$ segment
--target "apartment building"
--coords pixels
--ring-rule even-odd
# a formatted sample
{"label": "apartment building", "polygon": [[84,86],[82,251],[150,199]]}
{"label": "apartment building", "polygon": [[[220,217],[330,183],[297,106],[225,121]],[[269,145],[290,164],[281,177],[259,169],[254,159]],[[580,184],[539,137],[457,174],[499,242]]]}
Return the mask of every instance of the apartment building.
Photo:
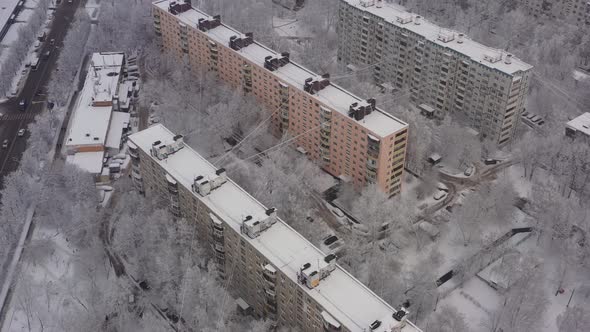
{"label": "apartment building", "polygon": [[518,2],[520,7],[529,14],[538,17],[547,16],[553,18],[568,18],[572,23],[582,25],[580,24],[590,25],[590,1],[586,0],[519,0]]}
{"label": "apartment building", "polygon": [[291,61],[288,53],[278,53],[256,42],[252,33],[242,33],[222,23],[220,16],[210,16],[186,3],[179,3],[159,0],[153,3],[153,15],[156,32],[161,35],[163,46],[181,57],[185,57],[193,68],[204,68],[216,72],[224,81],[245,93],[251,94],[272,114],[271,127],[275,135],[289,134],[294,137],[299,150],[307,154],[309,158],[318,162],[327,172],[351,182],[360,187],[368,183],[376,183],[383,192],[394,195],[400,192],[408,134],[408,124],[380,110],[375,99],[364,100],[331,83],[328,74],[319,75]]}
{"label": "apartment building", "polygon": [[482,136],[503,145],[511,141],[525,103],[532,67],[504,51],[487,47],[468,38],[464,34],[439,27],[417,15],[407,12],[402,7],[377,0],[341,0],[339,11],[339,46],[338,59],[343,63],[371,69],[376,83],[391,86],[402,96],[406,96],[425,113],[440,118],[451,112],[460,112]]}
{"label": "apartment building", "polygon": [[129,136],[129,153],[132,159],[132,177],[138,191],[161,198],[169,204],[170,211],[176,216],[186,218],[195,224],[200,241],[209,245],[219,265],[221,276],[230,286],[229,291],[235,298],[239,309],[255,316],[275,320],[278,325],[296,327],[303,331],[336,331],[419,332],[418,328],[406,319],[408,311],[404,308],[397,310],[393,308],[338,265],[336,255],[323,253],[280,219],[275,208],[267,208],[231,180],[223,168],[218,169],[184,143],[182,135],[176,135],[159,124]]}

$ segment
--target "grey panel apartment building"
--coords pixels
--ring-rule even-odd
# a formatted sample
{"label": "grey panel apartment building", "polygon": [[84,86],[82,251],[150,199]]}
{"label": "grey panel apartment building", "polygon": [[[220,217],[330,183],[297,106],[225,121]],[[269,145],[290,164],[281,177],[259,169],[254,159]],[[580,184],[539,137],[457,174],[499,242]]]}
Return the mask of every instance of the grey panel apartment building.
{"label": "grey panel apartment building", "polygon": [[408,321],[406,308],[397,311],[338,265],[336,255],[323,253],[279,218],[274,208],[267,208],[228,178],[225,169],[218,169],[185,144],[181,135],[175,135],[160,124],[129,136],[129,152],[132,158],[132,178],[137,189],[147,195],[154,195],[168,202],[171,213],[179,217],[183,217],[194,223],[200,240],[209,246],[220,268],[221,276],[230,285],[229,289],[241,310],[276,321],[280,326],[293,326],[302,331],[333,331],[420,332],[418,328]]}
{"label": "grey panel apartment building", "polygon": [[374,79],[378,84],[389,84],[402,95],[408,95],[411,101],[428,114],[441,118],[450,112],[461,112],[482,136],[504,145],[511,141],[525,104],[532,67],[504,51],[487,47],[468,38],[464,34],[442,28],[396,5],[373,0],[341,0],[339,11],[339,61],[345,64],[359,65],[372,71]]}
{"label": "grey panel apartment building", "polygon": [[571,23],[580,25],[582,24],[590,25],[590,1],[586,0],[519,0],[518,2],[520,7],[526,12],[536,17],[548,16],[552,18],[566,18],[570,19]]}

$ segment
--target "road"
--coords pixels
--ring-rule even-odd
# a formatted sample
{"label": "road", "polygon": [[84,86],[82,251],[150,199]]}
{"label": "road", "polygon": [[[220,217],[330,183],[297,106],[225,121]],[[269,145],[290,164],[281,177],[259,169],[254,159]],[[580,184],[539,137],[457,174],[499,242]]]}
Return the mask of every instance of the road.
{"label": "road", "polygon": [[[26,147],[26,139],[28,133],[23,137],[18,137],[17,132],[22,128],[27,128],[28,124],[33,121],[36,115],[44,111],[47,103],[45,91],[52,72],[56,67],[56,62],[66,34],[79,4],[79,0],[71,3],[63,1],[54,14],[54,19],[51,29],[44,42],[39,54],[49,51],[51,55],[46,59],[41,59],[38,69],[34,71],[30,70],[28,77],[18,96],[10,99],[6,103],[0,104],[0,113],[4,114],[0,118],[0,141],[9,140],[8,148],[0,148],[0,188],[3,188],[4,177],[18,168],[21,156]],[[24,111],[19,110],[19,103],[22,99],[28,103]],[[54,45],[50,45],[51,38],[55,40]],[[36,93],[41,90],[41,94]]]}

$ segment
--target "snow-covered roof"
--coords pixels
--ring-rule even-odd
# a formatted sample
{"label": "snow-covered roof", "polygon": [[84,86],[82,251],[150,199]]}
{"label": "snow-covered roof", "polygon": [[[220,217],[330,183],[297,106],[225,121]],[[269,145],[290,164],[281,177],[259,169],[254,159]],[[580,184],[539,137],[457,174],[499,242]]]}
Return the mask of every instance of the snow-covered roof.
{"label": "snow-covered roof", "polygon": [[100,174],[102,169],[104,153],[104,151],[100,151],[96,152],[81,152],[71,155],[67,155],[66,162],[77,166],[81,169],[93,174]]}
{"label": "snow-covered roof", "polygon": [[108,134],[106,142],[106,147],[116,149],[120,148],[122,138],[123,130],[128,127],[130,119],[130,114],[123,112],[113,112],[112,117],[108,131]]}
{"label": "snow-covered roof", "polygon": [[[513,75],[520,71],[526,71],[532,69],[532,66],[513,56],[510,64],[506,64],[503,60],[508,53],[502,50],[489,47],[463,36],[461,42],[459,36],[460,32],[450,30],[441,27],[429,21],[422,18],[418,18],[418,25],[416,18],[418,15],[408,12],[404,7],[390,3],[382,3],[381,8],[375,5],[363,6],[361,0],[341,0],[361,10],[376,16],[391,24],[424,37],[427,40],[440,46],[465,55],[484,66],[494,69],[509,75]],[[491,62],[486,59],[501,57],[499,61]],[[452,40],[445,42],[444,40]]]}
{"label": "snow-covered roof", "polygon": [[587,112],[573,119],[566,124],[567,127],[573,130],[578,131],[588,136],[590,136],[590,112]]}
{"label": "snow-covered roof", "polygon": [[66,145],[70,146],[89,145],[104,145],[107,137],[107,134],[112,114],[112,106],[93,106],[93,102],[108,102],[112,101],[112,97],[117,93],[119,77],[124,55],[123,53],[94,53],[91,60],[86,77],[83,89],[80,93],[72,114],[73,118],[70,125]]}
{"label": "snow-covered roof", "polygon": [[[320,91],[315,93],[314,97],[329,107],[343,114],[348,117],[348,113],[350,105],[355,102],[365,101],[335,84],[331,84]],[[358,122],[378,136],[384,137],[394,133],[406,127],[406,123],[380,110],[366,116]],[[318,77],[318,74],[311,71],[298,64],[291,61],[289,63],[272,72],[277,77],[292,86],[302,90],[306,79]],[[257,42],[255,42],[250,45],[236,52],[259,66],[264,67],[265,57],[270,56],[276,57],[282,55],[281,54]],[[205,32],[213,41],[229,46],[230,37],[243,35],[242,33],[222,23],[221,25]],[[212,17],[196,8],[192,8],[182,13],[176,15],[182,22],[196,29],[199,18],[210,19]],[[154,5],[167,12],[169,2],[164,0],[154,2]]]}
{"label": "snow-covered roof", "polygon": [[[310,289],[297,283],[297,274],[302,264],[322,261],[326,255],[280,219],[276,223],[253,239],[242,234],[242,239],[248,242],[262,254],[275,267],[296,283],[313,298],[333,317],[351,331],[366,331],[371,323],[377,320],[383,321],[381,327],[373,331],[385,332],[400,324],[391,316],[396,310],[339,266],[325,279],[321,281],[317,287]],[[263,220],[266,216],[267,208],[230,179],[205,197],[192,193],[238,234],[241,234],[240,229],[244,216],[250,215],[255,220]],[[175,180],[190,191],[195,177],[200,176],[213,179],[217,169],[190,147],[186,146],[162,160],[150,157],[159,165]],[[149,155],[152,143],[159,140],[164,144],[172,143],[175,135],[162,125],[158,124],[130,136],[128,139]],[[401,331],[406,332],[421,331],[409,322]]]}

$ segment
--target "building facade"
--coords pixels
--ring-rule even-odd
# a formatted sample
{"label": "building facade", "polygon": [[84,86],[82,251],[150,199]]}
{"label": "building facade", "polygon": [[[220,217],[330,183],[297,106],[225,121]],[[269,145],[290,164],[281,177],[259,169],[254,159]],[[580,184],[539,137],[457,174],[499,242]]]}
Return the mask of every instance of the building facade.
{"label": "building facade", "polygon": [[417,15],[409,13],[399,6],[377,0],[340,0],[338,33],[339,39],[338,60],[347,65],[356,65],[371,70],[376,83],[389,86],[402,96],[409,96],[411,101],[424,112],[440,118],[451,112],[460,112],[481,135],[503,146],[511,141],[525,103],[532,67],[511,55],[500,50],[489,48],[468,38],[464,34],[439,27]]}
{"label": "building facade", "polygon": [[573,139],[582,141],[590,143],[590,112],[587,112],[571,120],[566,124],[565,129],[565,135]]}
{"label": "building facade", "polygon": [[156,32],[161,36],[163,47],[186,59],[192,68],[203,68],[216,72],[221,79],[247,94],[251,94],[272,114],[271,125],[273,133],[277,135],[289,134],[295,138],[297,146],[332,175],[349,180],[359,187],[369,183],[375,183],[386,193],[394,195],[400,192],[408,134],[408,124],[378,109],[375,99],[363,100],[330,82],[328,74],[318,75],[291,61],[288,53],[278,53],[256,42],[252,33],[243,34],[222,23],[220,16],[210,16],[188,4],[160,0],[153,3],[153,15]]}
{"label": "building facade", "polygon": [[568,18],[573,24],[582,25],[590,25],[590,1],[586,0],[518,0],[520,7],[529,14],[538,17],[548,16],[552,18]]}
{"label": "building facade", "polygon": [[132,178],[139,191],[162,199],[169,204],[170,211],[176,216],[185,218],[195,224],[200,241],[210,247],[218,265],[221,275],[240,310],[258,317],[262,317],[276,321],[278,325],[295,327],[302,331],[333,331],[420,332],[418,328],[406,319],[408,311],[404,308],[397,311],[339,266],[336,255],[322,252],[277,217],[277,209],[265,207],[231,180],[224,169],[215,167],[184,143],[182,135],[175,135],[159,124],[129,136],[129,153],[132,159]]}

